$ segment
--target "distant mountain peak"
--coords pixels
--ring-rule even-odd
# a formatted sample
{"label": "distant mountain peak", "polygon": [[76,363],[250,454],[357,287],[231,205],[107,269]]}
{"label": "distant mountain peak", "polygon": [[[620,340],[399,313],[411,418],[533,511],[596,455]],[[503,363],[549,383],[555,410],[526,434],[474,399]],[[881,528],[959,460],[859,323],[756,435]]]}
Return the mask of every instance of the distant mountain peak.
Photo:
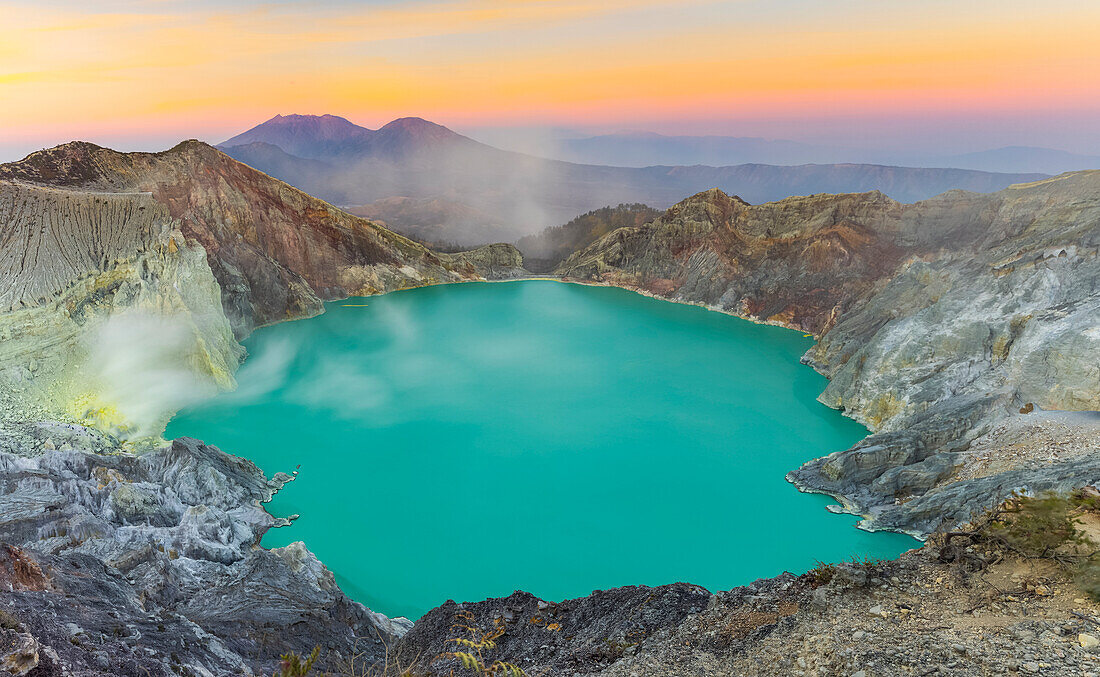
{"label": "distant mountain peak", "polygon": [[273,145],[292,155],[308,158],[320,158],[353,150],[372,136],[373,131],[355,124],[345,118],[331,114],[317,115],[292,114],[288,115],[280,114],[218,145],[223,148],[246,145],[257,141]]}
{"label": "distant mountain peak", "polygon": [[477,143],[445,127],[418,117],[405,117],[394,120],[375,131],[358,125],[338,115],[280,114],[218,145],[224,149],[262,143],[277,147],[289,155],[314,160],[330,160],[338,158],[379,156],[394,159],[433,148]]}
{"label": "distant mountain peak", "polygon": [[408,116],[395,119],[385,125],[379,130],[389,128],[403,128],[407,129],[428,128],[446,128],[441,125],[429,121],[423,118],[412,116]]}
{"label": "distant mountain peak", "polygon": [[392,150],[399,150],[395,148],[388,148],[393,142],[418,144],[433,143],[450,143],[470,140],[442,125],[437,124],[418,117],[404,117],[393,120],[382,127],[375,133],[374,145]]}

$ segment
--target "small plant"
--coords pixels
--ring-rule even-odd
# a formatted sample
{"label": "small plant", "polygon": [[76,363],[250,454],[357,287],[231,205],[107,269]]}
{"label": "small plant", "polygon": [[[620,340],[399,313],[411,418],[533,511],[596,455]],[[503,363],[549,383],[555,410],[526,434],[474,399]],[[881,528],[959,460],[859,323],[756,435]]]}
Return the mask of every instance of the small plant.
{"label": "small plant", "polygon": [[320,647],[315,647],[311,653],[303,660],[300,654],[293,652],[281,655],[281,664],[279,672],[275,674],[275,677],[304,677],[310,674],[319,656],[320,651]]}
{"label": "small plant", "polygon": [[866,571],[872,571],[880,569],[887,564],[887,560],[879,559],[863,556],[854,556],[849,562],[851,566],[862,569]]}
{"label": "small plant", "polygon": [[360,650],[358,641],[353,651],[349,656],[344,656],[338,653],[333,662],[333,671],[325,674],[329,677],[417,677],[417,673],[413,674],[413,668],[407,666],[396,656],[391,654],[389,646],[383,643],[385,653],[380,662],[374,652]]}
{"label": "small plant", "polygon": [[[961,564],[966,570],[980,570],[1002,558],[1005,553],[1011,553],[1023,558],[1053,561],[1063,567],[1081,590],[1100,602],[1100,551],[1088,552],[1097,546],[1078,528],[1083,514],[1100,512],[1100,493],[1089,487],[1069,494],[1048,493],[1035,496],[1014,496],[973,522],[968,530],[952,531],[941,536],[940,561]],[[990,551],[984,558],[974,551],[973,545],[985,546]]]}
{"label": "small plant", "polygon": [[1074,567],[1073,572],[1073,579],[1077,586],[1085,593],[1095,601],[1100,601],[1100,563],[1091,557],[1084,560]]}
{"label": "small plant", "polygon": [[447,642],[457,645],[456,650],[442,653],[439,657],[455,659],[466,669],[480,675],[501,675],[505,677],[526,677],[523,669],[514,664],[498,660],[488,662],[483,653],[496,648],[496,640],[505,634],[506,629],[500,618],[495,619],[490,630],[482,631],[473,626],[474,618],[471,612],[464,610],[455,614],[455,622],[451,627],[465,635],[448,639]]}
{"label": "small plant", "polygon": [[808,577],[811,587],[816,588],[830,583],[836,575],[837,567],[833,564],[818,561],[816,566],[808,571],[805,575]]}
{"label": "small plant", "polygon": [[1085,544],[1086,539],[1077,529],[1078,519],[1071,513],[1078,507],[1076,497],[1050,494],[1034,497],[1018,497],[1007,502],[1000,511],[988,524],[986,538],[1028,558],[1043,558],[1052,557],[1058,549],[1068,545]]}

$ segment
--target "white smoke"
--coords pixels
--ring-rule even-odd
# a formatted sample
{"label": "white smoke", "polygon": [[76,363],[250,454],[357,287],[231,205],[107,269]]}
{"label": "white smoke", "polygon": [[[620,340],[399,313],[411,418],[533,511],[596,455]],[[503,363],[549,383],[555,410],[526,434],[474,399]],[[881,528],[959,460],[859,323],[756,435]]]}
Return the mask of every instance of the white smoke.
{"label": "white smoke", "polygon": [[77,413],[114,428],[114,432],[129,440],[160,435],[170,417],[178,410],[216,393],[218,388],[212,376],[203,371],[195,328],[184,318],[160,316],[145,312],[131,310],[109,317],[87,340],[87,359],[83,371],[84,383],[87,393],[84,403],[85,411]]}

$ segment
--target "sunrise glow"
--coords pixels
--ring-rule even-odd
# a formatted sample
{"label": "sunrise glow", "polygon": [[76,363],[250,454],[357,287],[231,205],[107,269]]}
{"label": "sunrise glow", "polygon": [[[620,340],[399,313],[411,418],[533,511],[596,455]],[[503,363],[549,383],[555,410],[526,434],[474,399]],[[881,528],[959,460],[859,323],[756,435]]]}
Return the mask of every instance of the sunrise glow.
{"label": "sunrise glow", "polygon": [[595,3],[566,0],[474,0],[348,3],[324,6],[302,3],[134,2],[115,0],[90,8],[61,3],[3,3],[0,11],[5,38],[0,48],[0,147],[37,146],[88,137],[131,139],[195,136],[214,140],[279,113],[337,113],[371,126],[402,115],[417,115],[458,127],[530,124],[615,127],[688,124],[795,118],[809,127],[832,117],[964,117],[968,122],[986,116],[1010,127],[1051,114],[1080,120],[1100,110],[1100,86],[1081,80],[1081,73],[1100,73],[1100,5],[1078,1],[949,3],[656,0],[611,0]]}

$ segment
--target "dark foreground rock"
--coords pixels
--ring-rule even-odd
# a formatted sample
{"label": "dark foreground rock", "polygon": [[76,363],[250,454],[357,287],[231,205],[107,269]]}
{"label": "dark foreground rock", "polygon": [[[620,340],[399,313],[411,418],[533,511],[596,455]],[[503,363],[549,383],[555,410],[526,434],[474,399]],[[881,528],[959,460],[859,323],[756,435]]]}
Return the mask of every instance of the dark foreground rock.
{"label": "dark foreground rock", "polygon": [[545,602],[526,592],[517,592],[508,597],[463,604],[449,601],[420,618],[398,645],[397,658],[401,664],[414,664],[440,675],[457,668],[459,662],[444,655],[448,652],[467,650],[452,640],[459,639],[478,639],[498,628],[504,631],[484,653],[488,662],[500,661],[513,664],[533,674],[585,674],[597,672],[609,666],[655,633],[678,626],[688,615],[703,611],[712,595],[707,590],[698,586],[680,583],[655,588],[634,586],[594,592],[589,596],[557,603]]}
{"label": "dark foreground rock", "polygon": [[895,561],[847,563],[818,569],[801,576],[787,574],[712,595],[700,588],[681,584],[656,588],[624,587],[553,605],[521,592],[506,598],[466,604],[447,603],[421,618],[397,645],[402,666],[414,666],[413,675],[467,675],[455,660],[440,654],[471,649],[447,640],[458,637],[474,637],[497,626],[505,632],[481,653],[487,665],[497,661],[516,664],[530,677],[592,675],[612,677],[764,676],[893,677],[901,675],[1100,675],[1100,608],[1073,584],[1066,571],[1052,561],[995,556],[979,549],[976,554],[992,563],[978,572],[942,560],[938,545],[908,552]]}
{"label": "dark foreground rock", "polygon": [[[26,634],[36,642],[37,661],[72,675],[232,675],[269,673],[276,668],[280,654],[321,647],[329,664],[354,653],[372,659],[381,656],[405,628],[347,598],[338,588],[332,574],[300,543],[268,551],[257,545],[267,529],[286,523],[261,508],[291,476],[280,473],[270,480],[252,463],[185,437],[166,447],[140,456],[126,454],[104,455],[83,449],[29,451],[34,455],[0,454],[0,610],[23,635],[0,638],[8,646],[18,645]],[[65,446],[91,438],[75,427],[67,440],[54,425],[50,445]]]}

